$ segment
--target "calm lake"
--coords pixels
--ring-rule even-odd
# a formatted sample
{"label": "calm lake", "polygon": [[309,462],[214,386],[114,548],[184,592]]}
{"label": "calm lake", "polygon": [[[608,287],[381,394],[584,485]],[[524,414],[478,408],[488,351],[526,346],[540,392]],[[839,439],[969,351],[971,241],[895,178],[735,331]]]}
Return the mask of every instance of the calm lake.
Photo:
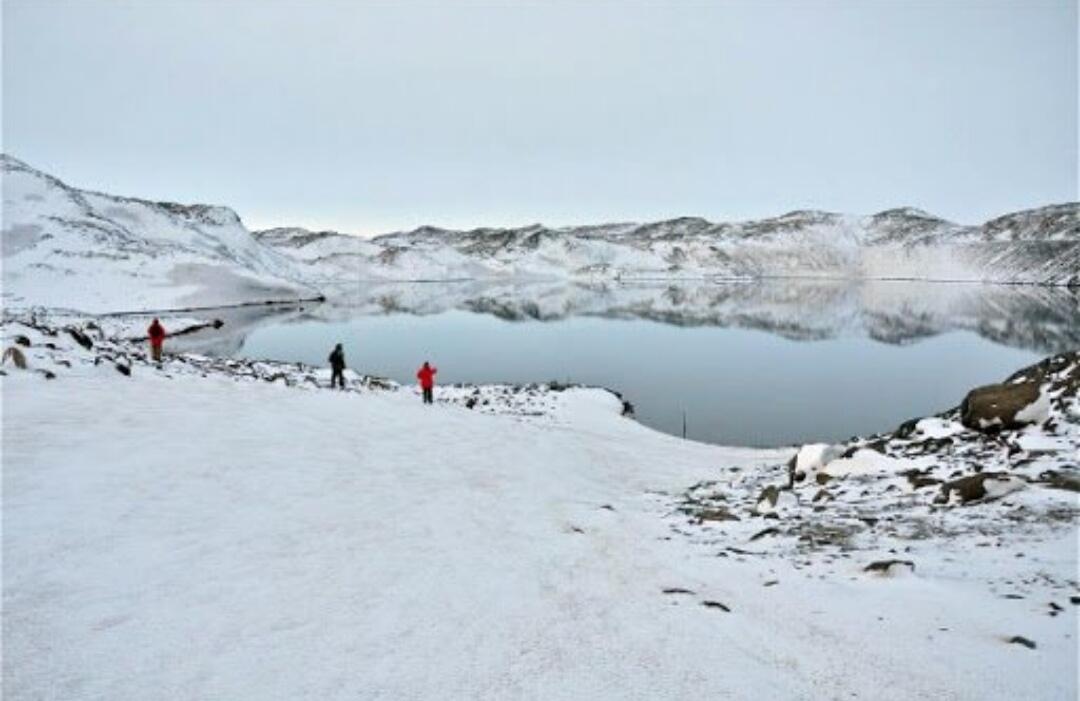
{"label": "calm lake", "polygon": [[785,283],[584,285],[398,284],[343,289],[323,305],[233,321],[231,340],[208,351],[253,358],[323,364],[334,343],[344,343],[349,368],[409,383],[424,359],[438,366],[440,382],[572,382],[616,388],[634,405],[639,422],[681,436],[685,416],[687,437],[725,445],[773,446],[818,440],[835,440],[894,428],[904,420],[956,406],[970,387],[997,381],[1046,355],[1080,346],[1080,297],[1077,292],[1057,289],[914,283],[790,282]]}

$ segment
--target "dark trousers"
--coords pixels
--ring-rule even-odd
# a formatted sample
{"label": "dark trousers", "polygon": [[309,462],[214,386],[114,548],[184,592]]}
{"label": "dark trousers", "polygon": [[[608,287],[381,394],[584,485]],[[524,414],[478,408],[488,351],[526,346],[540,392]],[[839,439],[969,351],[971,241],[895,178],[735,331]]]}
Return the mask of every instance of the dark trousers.
{"label": "dark trousers", "polygon": [[422,388],[423,398],[423,404],[433,404],[433,388]]}
{"label": "dark trousers", "polygon": [[331,388],[334,388],[336,382],[343,390],[345,387],[345,381],[343,372],[344,368],[332,367]]}

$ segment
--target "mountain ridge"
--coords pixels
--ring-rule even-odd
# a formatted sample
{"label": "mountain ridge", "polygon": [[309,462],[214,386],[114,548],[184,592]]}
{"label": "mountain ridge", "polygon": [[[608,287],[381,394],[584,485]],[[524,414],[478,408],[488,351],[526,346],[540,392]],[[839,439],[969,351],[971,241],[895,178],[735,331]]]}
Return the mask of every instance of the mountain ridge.
{"label": "mountain ridge", "polygon": [[521,275],[528,278],[597,276],[615,278],[682,276],[750,278],[754,277],[817,276],[875,279],[902,278],[1069,285],[1080,284],[1080,203],[1052,204],[998,216],[980,225],[960,225],[914,207],[891,208],[871,215],[851,215],[821,210],[796,210],[771,218],[733,222],[713,222],[700,217],[680,217],[649,223],[615,223],[562,227],[533,224],[520,227],[453,229],[428,226],[366,238],[333,231],[312,232],[301,227],[281,227],[253,232],[256,237],[321,270],[329,278],[349,272],[363,279],[393,279]]}
{"label": "mountain ridge", "polygon": [[959,225],[913,207],[892,208],[868,216],[805,209],[757,220],[717,223],[694,215],[644,223],[616,222],[554,228],[535,223],[520,227],[455,230],[430,226],[368,238],[287,226],[250,232],[235,211],[222,205],[185,204],[114,195],[76,188],[7,154],[0,154],[3,183],[3,299],[5,306],[67,308],[93,312],[226,305],[310,297],[337,283],[452,280],[704,280],[785,277],[936,280],[1080,286],[1080,202],[1051,205],[1000,215],[980,225]]}

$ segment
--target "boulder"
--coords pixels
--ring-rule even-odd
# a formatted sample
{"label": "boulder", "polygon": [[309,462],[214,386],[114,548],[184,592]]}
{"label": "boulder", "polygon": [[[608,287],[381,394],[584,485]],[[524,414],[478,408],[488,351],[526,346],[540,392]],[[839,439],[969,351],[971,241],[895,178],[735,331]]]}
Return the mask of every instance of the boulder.
{"label": "boulder", "polygon": [[93,342],[85,333],[75,328],[68,328],[67,332],[79,345],[88,350],[93,348]]}
{"label": "boulder", "polygon": [[19,348],[12,346],[3,351],[2,362],[5,363],[10,359],[15,366],[20,369],[27,369],[27,362],[24,354]]}
{"label": "boulder", "polygon": [[779,498],[779,489],[774,485],[769,485],[763,489],[755,506],[754,512],[759,515],[763,515],[768,513],[772,513],[775,509]]}
{"label": "boulder", "polygon": [[1024,487],[1024,482],[1015,476],[1002,472],[981,472],[954,479],[941,485],[941,492],[935,499],[935,503],[943,504],[950,501],[954,492],[961,504],[997,499]]}
{"label": "boulder", "polygon": [[706,521],[716,521],[720,522],[727,521],[739,521],[739,518],[724,507],[715,507],[703,509],[695,514],[699,523]]}
{"label": "boulder", "polygon": [[982,431],[990,431],[1014,429],[1045,419],[1039,411],[1032,410],[1041,399],[1040,383],[1022,381],[1014,383],[989,385],[971,390],[964,399],[960,407],[960,417],[964,427]]}
{"label": "boulder", "polygon": [[894,577],[909,573],[915,572],[915,565],[913,561],[897,559],[890,559],[871,562],[864,569],[865,572],[885,577]]}
{"label": "boulder", "polygon": [[794,487],[794,484],[819,475],[822,470],[833,460],[841,457],[843,450],[842,446],[823,443],[804,444],[788,464],[789,485]]}

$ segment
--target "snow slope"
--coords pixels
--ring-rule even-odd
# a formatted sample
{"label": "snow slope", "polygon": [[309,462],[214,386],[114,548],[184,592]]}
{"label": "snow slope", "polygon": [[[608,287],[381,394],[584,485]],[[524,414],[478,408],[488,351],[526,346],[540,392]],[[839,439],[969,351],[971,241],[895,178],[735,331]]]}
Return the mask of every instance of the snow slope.
{"label": "snow slope", "polygon": [[460,278],[575,279],[798,276],[879,279],[898,278],[1060,284],[1080,284],[1080,203],[1068,203],[1007,215],[978,226],[960,226],[912,208],[895,209],[864,217],[817,211],[797,211],[770,219],[720,224],[690,217],[652,223],[550,228],[538,224],[521,228],[459,231],[429,227],[367,239],[336,233],[287,228],[256,232],[256,236],[306,264],[314,278],[325,281],[360,280],[427,280]]}
{"label": "snow slope", "polygon": [[316,296],[316,292],[302,280],[296,262],[254,239],[230,208],[154,202],[78,190],[7,155],[0,155],[0,171],[3,181],[3,299],[6,307],[44,306],[98,312],[224,305]]}
{"label": "snow slope", "polygon": [[[199,358],[173,358],[157,369],[142,360],[142,349],[106,340],[88,326],[94,348],[82,350],[67,332],[10,322],[3,335],[26,334],[31,369],[3,376],[4,558],[4,697],[12,699],[525,699],[845,698],[899,699],[1073,699],[1076,694],[1076,565],[1075,513],[1062,522],[1033,518],[1022,527],[913,542],[916,567],[864,571],[880,555],[872,539],[839,557],[802,548],[784,557],[761,556],[771,540],[755,532],[780,521],[742,511],[734,533],[689,526],[673,510],[679,495],[699,480],[732,481],[731,497],[742,494],[739,476],[771,478],[793,451],[757,451],[702,445],[655,433],[621,416],[619,401],[601,390],[573,389],[548,394],[540,415],[481,414],[451,403],[424,408],[413,391],[350,382],[355,391],[332,392],[235,361],[236,373],[216,370]],[[823,508],[820,519],[858,507],[859,477],[850,477]],[[1031,488],[1021,493],[1026,507],[1075,506],[1075,496]],[[127,377],[113,369],[116,358],[132,369]],[[1009,643],[1017,635],[1036,646]]]}

